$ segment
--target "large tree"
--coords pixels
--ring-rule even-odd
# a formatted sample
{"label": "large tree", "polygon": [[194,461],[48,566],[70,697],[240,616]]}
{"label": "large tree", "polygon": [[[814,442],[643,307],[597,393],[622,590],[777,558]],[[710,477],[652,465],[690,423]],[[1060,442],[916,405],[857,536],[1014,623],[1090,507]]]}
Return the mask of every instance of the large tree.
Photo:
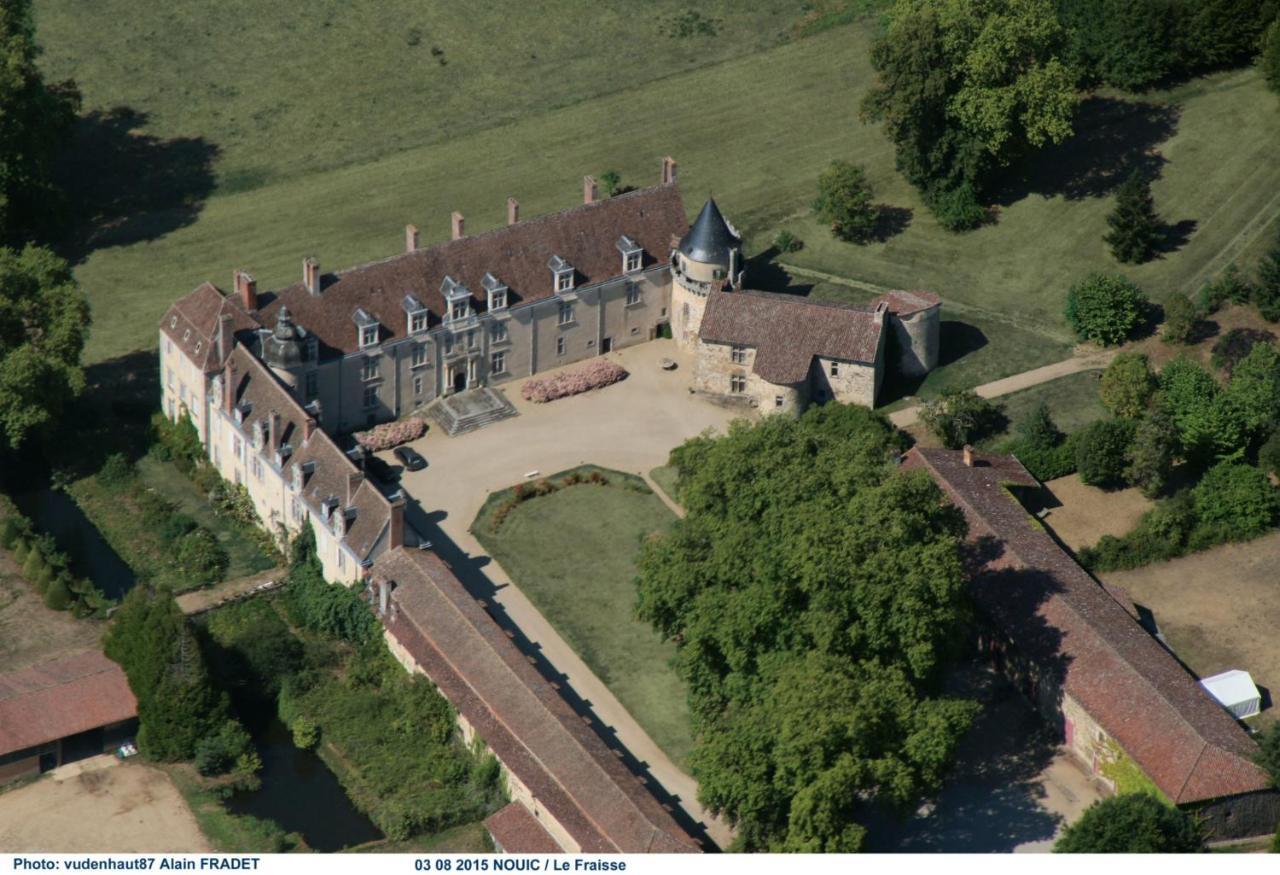
{"label": "large tree", "polygon": [[69,401],[82,389],[84,380],[79,360],[88,331],[89,313],[87,302],[73,281],[67,263],[43,248],[28,246],[20,251],[0,247],[0,452],[15,449],[56,421]]}
{"label": "large tree", "polygon": [[755,425],[735,424],[727,436],[694,438],[671,454],[688,514],[668,532],[645,543],[640,560],[638,614],[678,644],[677,668],[688,683],[698,740],[690,761],[704,802],[736,823],[744,850],[850,851],[862,846],[864,814],[876,804],[906,805],[937,785],[972,712],[969,703],[937,695],[936,681],[963,638],[967,607],[960,547],[966,524],[925,474],[899,472],[891,461],[902,448],[897,434],[882,418],[861,407],[830,405],[809,410],[798,422],[775,417]]}
{"label": "large tree", "polygon": [[1091,805],[1077,822],[1067,827],[1055,844],[1054,851],[1060,853],[1182,853],[1204,851],[1203,836],[1194,817],[1148,794],[1134,793],[1109,798]]}
{"label": "large tree", "polygon": [[62,199],[52,180],[54,159],[69,134],[79,108],[79,95],[73,83],[46,84],[35,62],[40,52],[36,45],[30,0],[0,0],[0,244],[17,244],[44,238],[58,217]]}
{"label": "large tree", "polygon": [[873,48],[872,61],[880,79],[863,104],[863,116],[883,123],[896,148],[897,166],[910,182],[927,193],[933,204],[968,185],[979,198],[990,174],[1032,149],[1070,137],[1076,100],[1073,72],[1061,61],[1066,38],[1050,0],[897,0],[890,14],[888,30]]}

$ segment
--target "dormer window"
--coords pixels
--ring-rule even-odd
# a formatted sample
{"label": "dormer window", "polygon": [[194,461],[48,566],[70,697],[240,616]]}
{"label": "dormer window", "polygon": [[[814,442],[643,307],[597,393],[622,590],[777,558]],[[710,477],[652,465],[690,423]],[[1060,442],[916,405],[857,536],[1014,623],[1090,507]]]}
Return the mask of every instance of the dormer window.
{"label": "dormer window", "polygon": [[190,339],[191,333],[190,329],[187,329],[184,333],[183,337],[183,341],[186,342]]}
{"label": "dormer window", "polygon": [[170,323],[171,329],[175,329],[178,321],[178,316],[172,316]]}
{"label": "dormer window", "polygon": [[575,270],[565,259],[558,255],[554,255],[548,262],[548,268],[552,271],[554,278],[554,288],[557,293],[561,293],[573,290]]}
{"label": "dormer window", "polygon": [[426,330],[428,326],[428,310],[419,300],[409,294],[402,299],[402,306],[407,315],[408,327],[408,333],[413,334],[420,333]]}
{"label": "dormer window", "polygon": [[446,302],[447,311],[447,320],[451,322],[467,319],[471,313],[471,295],[466,286],[446,276],[442,282],[441,293]]}
{"label": "dormer window", "polygon": [[357,325],[359,334],[359,347],[362,349],[377,345],[379,341],[379,322],[362,308],[357,308],[353,315],[353,319]]}
{"label": "dormer window", "polygon": [[508,287],[487,271],[482,280],[482,284],[486,291],[487,297],[487,308],[489,312],[505,309],[507,305]]}
{"label": "dormer window", "polygon": [[622,256],[623,262],[623,273],[631,273],[641,269],[643,262],[643,249],[634,240],[623,234],[616,243],[616,247]]}

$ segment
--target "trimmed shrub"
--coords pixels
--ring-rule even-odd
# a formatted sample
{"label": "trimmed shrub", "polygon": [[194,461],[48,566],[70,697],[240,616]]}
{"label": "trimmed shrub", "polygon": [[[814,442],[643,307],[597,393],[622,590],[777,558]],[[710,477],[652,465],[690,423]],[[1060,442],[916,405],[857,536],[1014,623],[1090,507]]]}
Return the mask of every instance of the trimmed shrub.
{"label": "trimmed shrub", "polygon": [[987,208],[982,205],[972,184],[966,181],[953,188],[936,188],[926,195],[927,204],[942,227],[948,231],[959,232],[975,229],[986,223],[990,214]]}
{"label": "trimmed shrub", "polygon": [[1142,414],[1155,391],[1157,382],[1150,368],[1147,356],[1137,352],[1124,352],[1116,356],[1103,373],[1101,383],[1101,399],[1116,417],[1135,418]]}
{"label": "trimmed shrub", "polygon": [[22,519],[15,516],[6,516],[0,523],[0,549],[13,550],[18,541],[29,534],[28,527],[24,527]]}
{"label": "trimmed shrub", "polygon": [[22,572],[25,579],[43,594],[51,578],[50,569],[41,551],[33,546],[22,565]]}
{"label": "trimmed shrub", "polygon": [[1125,341],[1144,322],[1149,306],[1145,293],[1125,276],[1093,273],[1068,291],[1065,312],[1067,320],[1081,340],[1093,341],[1105,346],[1116,345]]}
{"label": "trimmed shrub", "polygon": [[1082,482],[1088,485],[1106,488],[1117,488],[1125,485],[1129,448],[1133,441],[1136,425],[1130,420],[1115,419],[1095,422],[1078,434],[1075,444],[1076,466]]}
{"label": "trimmed shrub", "polygon": [[427,427],[426,421],[419,417],[412,417],[402,420],[380,424],[369,430],[355,433],[353,437],[360,446],[372,452],[387,450],[421,437]]}
{"label": "trimmed shrub", "polygon": [[314,749],[319,741],[319,728],[315,722],[304,716],[298,716],[290,726],[292,741],[295,747],[306,750]]}
{"label": "trimmed shrub", "polygon": [[1245,304],[1252,299],[1252,287],[1235,264],[1229,264],[1218,276],[1201,288],[1199,295],[1199,310],[1206,314],[1214,314],[1226,303]]}
{"label": "trimmed shrub", "polygon": [[1003,451],[1014,455],[1033,476],[1043,482],[1066,476],[1076,472],[1076,452],[1074,435],[1054,446],[1048,447],[1037,447],[1022,439],[1016,440],[1005,445]]}
{"label": "trimmed shrub", "polygon": [[50,582],[44,592],[44,603],[48,608],[59,611],[67,610],[72,601],[72,595],[66,576],[60,575]]}
{"label": "trimmed shrub", "polygon": [[1246,328],[1236,328],[1230,330],[1216,341],[1212,347],[1211,364],[1216,368],[1223,370],[1230,376],[1236,365],[1247,356],[1254,346],[1260,343],[1268,343],[1276,341],[1276,335],[1270,331]]}
{"label": "trimmed shrub", "polygon": [[630,374],[621,366],[602,358],[597,358],[580,368],[561,372],[551,377],[530,379],[523,384],[521,391],[523,399],[537,403],[543,403],[604,387],[619,382]]}
{"label": "trimmed shrub", "polygon": [[1206,544],[1249,539],[1263,534],[1274,525],[1280,510],[1280,495],[1261,469],[1243,463],[1225,462],[1212,467],[1191,491],[1197,518],[1199,540],[1204,540]]}
{"label": "trimmed shrub", "polygon": [[1176,294],[1164,305],[1164,324],[1161,339],[1166,343],[1184,344],[1190,340],[1198,315],[1196,308],[1189,299],[1180,294]]}
{"label": "trimmed shrub", "polygon": [[775,237],[773,241],[773,248],[780,253],[791,253],[799,251],[804,248],[804,242],[792,232],[788,230],[782,230]]}
{"label": "trimmed shrub", "polygon": [[1023,443],[1029,447],[1037,449],[1051,449],[1061,442],[1063,435],[1053,420],[1047,404],[1041,402],[1025,413],[1015,424],[1015,431]]}
{"label": "trimmed shrub", "polygon": [[1007,423],[1001,404],[983,398],[971,391],[947,392],[935,400],[924,402],[921,411],[921,421],[948,449],[958,449],[1004,430]]}
{"label": "trimmed shrub", "polygon": [[122,453],[116,453],[107,457],[97,475],[98,482],[110,489],[119,489],[131,482],[135,475],[134,466]]}

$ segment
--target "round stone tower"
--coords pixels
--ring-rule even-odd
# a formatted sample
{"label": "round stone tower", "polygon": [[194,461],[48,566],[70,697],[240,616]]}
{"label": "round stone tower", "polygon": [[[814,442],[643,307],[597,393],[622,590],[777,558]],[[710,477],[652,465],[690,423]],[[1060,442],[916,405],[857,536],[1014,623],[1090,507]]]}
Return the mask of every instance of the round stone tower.
{"label": "round stone tower", "polygon": [[294,322],[288,308],[282,305],[278,311],[276,325],[272,333],[264,337],[262,358],[280,380],[296,395],[299,378],[304,366],[304,346],[302,333]]}
{"label": "round stone tower", "polygon": [[672,336],[683,349],[695,348],[707,297],[712,291],[739,288],[743,270],[740,236],[725,219],[713,199],[709,199],[672,254]]}

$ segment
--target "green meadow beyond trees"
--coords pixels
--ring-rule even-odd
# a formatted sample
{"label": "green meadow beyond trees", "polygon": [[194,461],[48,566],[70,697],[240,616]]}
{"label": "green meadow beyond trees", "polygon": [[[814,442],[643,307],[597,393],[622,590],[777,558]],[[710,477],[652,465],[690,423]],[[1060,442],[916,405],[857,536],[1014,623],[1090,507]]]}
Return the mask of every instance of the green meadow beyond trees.
{"label": "green meadow beyond trees", "polygon": [[883,418],[859,406],[829,405],[811,409],[796,422],[778,416],[755,424],[735,423],[726,436],[693,438],[671,454],[687,516],[642,546],[637,613],[678,645],[676,667],[688,684],[697,740],[689,760],[704,803],[738,826],[737,847],[751,851],[849,852],[863,847],[866,815],[874,808],[906,810],[939,784],[975,711],[972,703],[939,695],[938,678],[964,640],[963,628],[968,614],[960,549],[967,525],[925,473],[900,471],[893,461],[902,449],[899,435]]}

